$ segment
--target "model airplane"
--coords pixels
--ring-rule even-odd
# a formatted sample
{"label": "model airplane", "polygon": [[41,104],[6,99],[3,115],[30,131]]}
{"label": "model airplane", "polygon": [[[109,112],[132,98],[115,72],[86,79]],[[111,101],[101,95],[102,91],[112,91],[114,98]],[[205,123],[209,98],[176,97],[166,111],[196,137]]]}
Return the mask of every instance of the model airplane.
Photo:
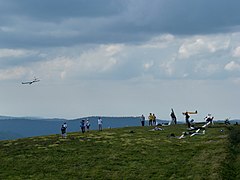
{"label": "model airplane", "polygon": [[34,77],[34,79],[32,81],[22,82],[22,84],[27,84],[31,85],[32,84],[40,81],[38,78]]}
{"label": "model airplane", "polygon": [[198,113],[197,110],[193,112],[189,111],[191,112],[187,111],[182,113],[184,116],[186,113],[191,114],[197,114]]}

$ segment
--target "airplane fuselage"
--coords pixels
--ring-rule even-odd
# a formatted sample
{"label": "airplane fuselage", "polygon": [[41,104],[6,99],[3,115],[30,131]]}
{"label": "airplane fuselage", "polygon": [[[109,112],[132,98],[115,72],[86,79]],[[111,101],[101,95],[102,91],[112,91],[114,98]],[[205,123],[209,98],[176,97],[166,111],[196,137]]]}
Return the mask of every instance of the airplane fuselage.
{"label": "airplane fuselage", "polygon": [[33,81],[23,82],[21,83],[23,84],[27,84],[31,85],[31,84],[41,81],[38,79],[34,79]]}

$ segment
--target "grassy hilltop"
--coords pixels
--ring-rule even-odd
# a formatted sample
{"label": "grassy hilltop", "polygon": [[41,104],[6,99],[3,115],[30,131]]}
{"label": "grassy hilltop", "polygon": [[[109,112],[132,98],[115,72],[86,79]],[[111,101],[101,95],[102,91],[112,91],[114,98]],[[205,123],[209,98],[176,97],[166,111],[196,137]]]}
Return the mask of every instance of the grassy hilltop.
{"label": "grassy hilltop", "polygon": [[59,135],[55,135],[4,141],[0,141],[0,154],[1,158],[0,169],[0,179],[102,179],[240,179],[240,154],[239,156],[240,128],[237,126],[227,126],[218,124],[206,129],[206,134],[180,139],[169,135],[173,133],[179,137],[186,129],[186,125],[179,125],[164,127],[164,131],[149,131],[152,127],[133,127],[114,129],[107,129],[101,132],[93,131],[83,134],[79,132],[70,133],[65,140]]}

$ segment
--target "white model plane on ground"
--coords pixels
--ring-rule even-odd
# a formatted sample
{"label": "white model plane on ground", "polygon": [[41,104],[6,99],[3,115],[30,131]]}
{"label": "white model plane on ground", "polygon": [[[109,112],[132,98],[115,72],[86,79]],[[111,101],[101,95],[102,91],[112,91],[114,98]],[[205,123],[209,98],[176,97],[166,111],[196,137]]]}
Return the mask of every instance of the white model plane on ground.
{"label": "white model plane on ground", "polygon": [[[204,136],[205,132],[205,128],[212,122],[208,122],[202,126],[198,128],[196,128],[194,129],[193,127],[193,130],[197,130],[196,131],[192,133],[190,132],[183,132],[181,136],[180,135],[179,139],[185,138],[185,135],[190,135],[190,137],[192,137],[196,135],[200,135],[203,134]],[[201,134],[200,130],[203,130]]]}
{"label": "white model plane on ground", "polygon": [[31,81],[22,82],[22,84],[27,84],[31,85],[32,84],[40,81],[40,79],[39,79],[35,77],[33,77],[35,78]]}

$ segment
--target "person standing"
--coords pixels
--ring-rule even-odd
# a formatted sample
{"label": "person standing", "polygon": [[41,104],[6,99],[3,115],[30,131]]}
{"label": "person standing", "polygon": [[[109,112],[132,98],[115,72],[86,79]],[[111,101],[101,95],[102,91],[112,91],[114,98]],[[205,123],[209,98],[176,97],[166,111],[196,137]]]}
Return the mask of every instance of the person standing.
{"label": "person standing", "polygon": [[87,132],[89,132],[90,126],[90,122],[87,118],[86,124]]}
{"label": "person standing", "polygon": [[156,122],[156,118],[155,114],[152,115],[153,123],[154,126],[157,125]]}
{"label": "person standing", "polygon": [[152,126],[153,117],[151,112],[148,117],[149,121],[149,126]]}
{"label": "person standing", "polygon": [[141,120],[141,125],[144,126],[145,124],[145,117],[142,113]]}
{"label": "person standing", "polygon": [[65,121],[61,128],[62,136],[64,138],[68,137],[67,136],[67,123]]}
{"label": "person standing", "polygon": [[188,112],[190,111],[183,112],[183,115],[185,115],[186,125],[187,123],[188,128],[191,128],[191,124],[189,120],[190,116],[189,114],[197,114],[198,113],[197,110],[194,112]]}
{"label": "person standing", "polygon": [[64,122],[63,126],[67,129],[67,124],[68,123]]}
{"label": "person standing", "polygon": [[214,124],[213,121],[214,117],[210,114],[208,114],[205,118],[206,122],[208,123],[209,122],[213,125]]}
{"label": "person standing", "polygon": [[83,120],[80,122],[80,126],[82,133],[85,133],[85,120]]}
{"label": "person standing", "polygon": [[189,129],[191,126],[190,121],[189,120],[190,116],[188,112],[185,112],[184,116],[185,114],[185,120],[188,127]]}
{"label": "person standing", "polygon": [[66,137],[65,136],[66,130],[62,124],[61,129],[62,138]]}
{"label": "person standing", "polygon": [[103,122],[101,117],[98,118],[98,123],[99,131],[102,131],[102,126]]}
{"label": "person standing", "polygon": [[171,119],[172,119],[171,124],[177,124],[177,119],[173,109],[171,109],[171,115],[170,113]]}

